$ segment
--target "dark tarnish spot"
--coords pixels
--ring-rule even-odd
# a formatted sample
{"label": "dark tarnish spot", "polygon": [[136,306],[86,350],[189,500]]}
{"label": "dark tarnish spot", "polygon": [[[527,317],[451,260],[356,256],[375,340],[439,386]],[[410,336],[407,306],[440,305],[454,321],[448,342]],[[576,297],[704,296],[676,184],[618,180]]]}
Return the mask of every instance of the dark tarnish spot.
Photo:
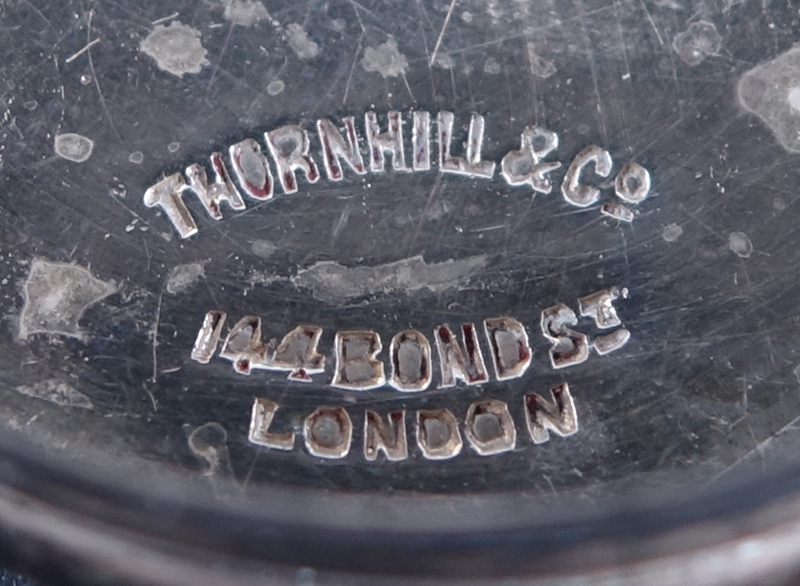
{"label": "dark tarnish spot", "polygon": [[[225,429],[218,422],[208,422],[196,428],[188,434],[187,441],[192,452],[207,464],[205,475],[211,478],[215,494],[221,498],[231,497],[235,493],[237,487],[231,464],[229,450],[227,445],[228,435]],[[184,424],[184,428],[187,432],[191,428]]]}
{"label": "dark tarnish spot", "polygon": [[269,15],[262,3],[257,0],[222,0],[222,4],[224,8],[224,18],[233,24],[242,26],[249,27],[261,20],[268,19]]}
{"label": "dark tarnish spot", "polygon": [[205,263],[198,262],[179,265],[175,267],[171,270],[165,286],[167,292],[173,295],[186,292],[199,279],[205,276]]}
{"label": "dark tarnish spot", "polygon": [[285,32],[286,38],[290,46],[301,59],[306,60],[316,57],[320,51],[319,45],[309,38],[308,34],[301,25],[295,23],[287,25]]}
{"label": "dark tarnish spot", "polygon": [[742,258],[749,258],[753,251],[753,245],[748,235],[742,232],[731,232],[729,236],[729,246],[730,250]]}
{"label": "dark tarnish spot", "polygon": [[690,25],[687,30],[677,35],[673,41],[673,47],[683,61],[690,66],[699,65],[708,55],[716,55],[720,50],[722,39],[713,23],[701,20]]}
{"label": "dark tarnish spot", "polygon": [[331,303],[338,303],[363,296],[399,292],[413,292],[425,289],[435,292],[439,292],[462,286],[467,283],[468,279],[488,264],[488,259],[484,254],[463,259],[427,264],[420,255],[387,264],[371,267],[367,266],[347,267],[334,262],[326,261],[317,263],[307,269],[302,269],[291,280],[297,286],[311,289],[316,299]]}
{"label": "dark tarnish spot", "polygon": [[36,258],[32,263],[28,278],[24,285],[25,303],[21,313],[19,325],[19,337],[23,340],[36,333],[49,333],[81,338],[82,334],[78,324],[87,307],[116,292],[117,288],[111,283],[105,282],[96,278],[85,268],[69,264],[55,263]]}
{"label": "dark tarnish spot", "polygon": [[763,99],[767,93],[767,87],[764,81],[755,76],[746,74],[741,79],[738,86],[738,90],[737,94],[742,106],[751,111],[755,111],[761,104]]}
{"label": "dark tarnish spot", "polygon": [[55,379],[51,379],[28,386],[18,386],[15,390],[21,394],[50,402],[60,406],[92,409],[93,405],[89,397],[78,391],[68,384]]}
{"label": "dark tarnish spot", "polygon": [[54,148],[57,155],[67,160],[79,163],[84,162],[90,158],[94,147],[94,142],[90,139],[84,136],[73,133],[59,134],[55,137]]}
{"label": "dark tarnish spot", "polygon": [[380,73],[384,78],[393,77],[404,74],[408,67],[408,62],[405,56],[399,52],[397,42],[392,37],[385,43],[375,47],[366,47],[361,64],[366,71]]}
{"label": "dark tarnish spot", "polygon": [[800,48],[792,48],[773,59],[755,67],[744,73],[737,84],[736,92],[739,102],[743,108],[759,117],[773,133],[783,148],[792,153],[800,153]]}
{"label": "dark tarnish spot", "polygon": [[168,26],[158,25],[153,30],[140,44],[141,51],[154,59],[160,69],[179,77],[187,73],[199,73],[204,66],[211,65],[206,57],[207,51],[201,44],[199,31],[175,20]]}

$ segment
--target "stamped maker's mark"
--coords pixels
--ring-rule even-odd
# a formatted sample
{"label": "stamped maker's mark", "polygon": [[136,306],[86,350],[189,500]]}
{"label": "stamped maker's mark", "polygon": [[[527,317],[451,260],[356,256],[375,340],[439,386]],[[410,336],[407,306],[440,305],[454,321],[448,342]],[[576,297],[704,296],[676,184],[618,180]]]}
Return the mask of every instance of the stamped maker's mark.
{"label": "stamped maker's mark", "polygon": [[[438,371],[438,389],[449,388],[462,384],[470,386],[488,384],[493,377],[500,382],[523,377],[533,364],[533,352],[525,325],[512,317],[504,316],[483,320],[483,345],[476,324],[464,323],[454,332],[448,324],[437,325],[432,332],[433,343],[420,330],[408,329],[396,333],[389,343],[387,360],[381,357],[385,347],[379,333],[366,329],[337,331],[333,343],[334,368],[330,386],[337,389],[361,392],[386,386],[405,394],[420,393],[430,388]],[[250,376],[254,370],[286,371],[290,381],[307,383],[324,372],[327,357],[318,350],[323,328],[313,325],[298,325],[280,340],[263,341],[261,317],[249,315],[236,322],[222,340],[226,314],[220,310],[207,312],[192,351],[192,359],[207,365],[221,345],[219,356],[232,362],[235,372]],[[419,409],[414,418],[416,444],[425,459],[444,460],[458,456],[466,439],[472,450],[483,457],[515,450],[518,431],[506,402],[490,398],[472,402],[463,418],[463,437],[457,416],[450,409]],[[623,347],[631,337],[612,304],[621,297],[627,297],[627,289],[610,288],[579,298],[578,311],[581,317],[592,320],[598,329],[609,331],[591,338],[578,328],[579,316],[563,302],[542,310],[538,327],[551,346],[547,354],[551,369],[564,369],[587,361],[592,350],[601,357]],[[550,432],[566,437],[578,432],[578,418],[567,382],[550,390],[550,398],[534,393],[525,394],[522,401],[529,438],[535,445],[548,441]],[[345,407],[321,406],[305,418],[302,428],[303,442],[309,454],[326,459],[340,459],[349,455],[353,436],[353,419]],[[382,452],[388,461],[407,460],[406,410],[394,410],[383,416],[369,409],[364,412],[363,458],[374,462]],[[249,442],[276,450],[293,450],[297,444],[295,431],[273,431],[273,423],[280,404],[264,398],[256,398],[252,407]],[[489,348],[491,372],[484,357],[483,348]]]}
{"label": "stamped maker's mark", "polygon": [[[360,132],[354,116],[341,118],[341,127],[325,117],[316,121],[316,140],[300,125],[290,124],[265,132],[262,144],[248,137],[228,147],[227,158],[218,152],[210,154],[211,177],[200,163],[189,165],[183,173],[168,175],[144,192],[144,205],[162,210],[183,239],[197,234],[198,226],[183,198],[188,192],[198,198],[209,218],[222,220],[224,205],[235,211],[245,210],[249,201],[271,201],[279,188],[286,195],[299,191],[299,175],[313,185],[325,174],[329,181],[342,181],[347,172],[359,176],[384,173],[388,165],[397,173],[426,172],[438,165],[439,172],[492,181],[498,171],[510,187],[528,187],[533,193],[550,194],[557,183],[553,175],[563,164],[554,158],[560,141],[556,133],[540,127],[525,127],[518,148],[510,151],[497,163],[483,158],[485,118],[472,113],[462,151],[454,143],[455,115],[449,111],[439,111],[434,120],[428,111],[411,111],[406,120],[400,111],[388,111],[382,124],[375,112],[367,111]],[[386,345],[378,332],[367,329],[337,331],[333,343],[333,374],[328,384],[337,390],[361,392],[387,387],[404,394],[423,393],[437,381],[439,389],[460,385],[481,385],[523,377],[535,361],[526,326],[508,315],[483,320],[484,345],[474,323],[464,323],[454,330],[446,323],[432,328],[432,339],[417,329],[400,330]],[[215,310],[207,312],[192,351],[194,361],[208,364],[221,345],[218,356],[231,361],[236,372],[247,376],[258,370],[287,372],[290,381],[308,383],[325,372],[327,357],[318,350],[323,328],[309,324],[297,326],[280,340],[263,341],[261,317],[248,315],[236,322],[222,339],[227,313]],[[593,352],[602,357],[623,347],[631,337],[612,304],[628,290],[611,288],[578,299],[578,313],[562,302],[543,309],[537,327],[550,345],[547,356],[550,368],[563,369],[586,362]],[[413,419],[415,441],[424,459],[445,460],[461,454],[465,442],[478,455],[487,456],[516,450],[519,434],[507,402],[485,397],[472,403],[460,420],[451,409],[416,409]],[[609,151],[592,144],[575,155],[565,169],[559,188],[565,202],[578,209],[599,205],[600,213],[627,222],[634,220],[634,207],[646,199],[650,191],[650,173],[638,163],[629,160],[613,177],[614,198],[604,200],[600,186],[590,180],[591,175],[610,180],[615,166]],[[340,459],[350,455],[354,423],[348,407],[322,405],[306,416],[301,429],[274,427],[280,404],[258,396],[252,407],[249,434],[250,443],[278,450],[294,450],[299,433],[306,451],[317,458]],[[528,436],[535,445],[548,441],[551,433],[565,437],[578,432],[578,418],[567,382],[550,389],[549,397],[530,392],[521,399]],[[382,414],[369,409],[364,412],[363,457],[372,462],[382,454],[390,462],[409,458],[405,408]],[[591,338],[578,327],[580,318],[590,318],[602,333]],[[430,140],[434,129],[438,157],[434,158]],[[405,138],[404,125],[411,122],[410,145]]]}
{"label": "stamped maker's mark", "polygon": [[[183,174],[175,173],[165,177],[145,191],[144,206],[162,210],[182,238],[188,238],[198,233],[198,225],[183,199],[186,191],[198,198],[209,217],[221,221],[223,204],[235,211],[246,210],[247,201],[268,201],[275,197],[277,183],[284,194],[296,193],[299,189],[298,174],[302,174],[310,185],[317,183],[323,175],[312,151],[312,137],[301,125],[289,124],[263,133],[267,153],[255,139],[247,138],[230,146],[226,162],[221,152],[210,154],[211,179],[202,165],[190,164]],[[364,114],[363,129],[366,145],[360,137],[355,118],[350,115],[341,119],[342,129],[325,117],[316,121],[316,142],[327,180],[336,182],[344,179],[345,167],[358,176],[384,173],[390,156],[392,170],[401,173],[426,172],[432,168],[431,135],[433,125],[429,111],[410,112],[411,132],[410,150],[404,134],[405,119],[399,110],[386,113],[386,127],[381,127],[376,112],[369,111]],[[550,194],[554,185],[551,174],[562,166],[562,162],[551,159],[558,147],[558,134],[539,127],[527,127],[521,134],[519,149],[511,150],[500,160],[500,174],[509,186],[528,186],[535,193]],[[481,157],[486,119],[477,112],[471,116],[463,153],[458,154],[453,146],[455,115],[441,110],[436,116],[436,137],[439,172],[486,180],[494,179],[498,165]],[[614,166],[610,152],[598,146],[590,145],[576,155],[567,167],[560,188],[564,200],[571,206],[583,208],[600,203],[601,190],[586,181],[592,167],[594,174],[603,179],[610,177]],[[627,222],[634,220],[632,207],[642,202],[650,191],[650,174],[644,167],[630,160],[614,177],[614,189],[617,199],[603,202],[600,208],[602,214]]]}

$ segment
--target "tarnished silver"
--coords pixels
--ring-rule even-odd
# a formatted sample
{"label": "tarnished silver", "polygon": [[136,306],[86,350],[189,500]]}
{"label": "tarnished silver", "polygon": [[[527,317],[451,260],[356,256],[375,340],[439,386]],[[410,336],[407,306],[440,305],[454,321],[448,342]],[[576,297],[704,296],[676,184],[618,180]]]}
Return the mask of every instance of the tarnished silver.
{"label": "tarnished silver", "polygon": [[451,1],[398,3],[238,0],[90,3],[68,1],[3,3],[0,42],[4,57],[0,79],[0,350],[0,557],[40,572],[68,568],[108,583],[279,584],[555,583],[734,584],[797,564],[800,341],[797,238],[797,154],[800,150],[800,69],[795,6],[777,3],[585,0],[561,3]]}

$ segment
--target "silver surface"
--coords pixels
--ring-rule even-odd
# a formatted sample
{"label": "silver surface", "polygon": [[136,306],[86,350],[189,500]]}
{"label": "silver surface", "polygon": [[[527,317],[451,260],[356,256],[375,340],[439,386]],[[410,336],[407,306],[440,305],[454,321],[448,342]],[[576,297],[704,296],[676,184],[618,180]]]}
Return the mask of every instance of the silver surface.
{"label": "silver surface", "polygon": [[[173,545],[270,562],[342,571],[484,579],[541,573],[552,560],[596,540],[646,544],[569,567],[580,573],[615,561],[626,563],[724,542],[748,531],[744,516],[794,492],[800,389],[796,161],[800,131],[800,63],[797,59],[798,7],[750,1],[432,2],[298,2],[38,3],[33,0],[0,4],[2,131],[0,135],[0,293],[3,303],[0,419],[5,429],[6,486],[50,506],[153,534]],[[666,545],[655,536],[711,520],[731,530]],[[52,486],[37,483],[38,465],[50,470]]]}

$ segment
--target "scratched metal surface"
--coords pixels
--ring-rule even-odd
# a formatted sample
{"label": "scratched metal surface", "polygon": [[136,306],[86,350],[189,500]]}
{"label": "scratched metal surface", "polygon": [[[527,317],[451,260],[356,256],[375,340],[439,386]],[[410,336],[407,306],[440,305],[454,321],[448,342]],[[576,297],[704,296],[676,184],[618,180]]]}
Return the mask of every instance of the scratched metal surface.
{"label": "scratched metal surface", "polygon": [[[525,523],[603,508],[619,494],[635,494],[639,502],[661,502],[788,467],[797,460],[795,421],[800,414],[796,158],[800,111],[800,72],[791,50],[799,31],[796,5],[745,1],[438,2],[155,2],[1,2],[0,296],[3,304],[0,414],[9,434],[92,478],[121,479],[131,492],[163,491],[281,516],[265,495],[277,487],[319,490],[376,497],[396,493],[525,497]],[[223,220],[209,219],[196,198],[185,197],[199,232],[183,241],[160,211],[143,205],[143,192],[164,176],[207,161],[210,153],[291,122],[313,131],[316,119],[354,116],[361,133],[364,112],[396,110],[452,111],[456,118],[454,146],[460,153],[472,112],[486,120],[482,158],[500,163],[529,124],[548,128],[559,136],[552,194],[534,194],[529,186],[509,186],[498,170],[491,180],[429,172],[346,175],[342,182],[299,180],[299,191],[236,212],[222,205]],[[470,322],[511,315],[527,327],[534,362],[521,379],[437,389],[407,395],[389,387],[355,393],[331,388],[333,335],[337,330],[373,329],[382,336],[385,354],[394,332]],[[262,316],[265,339],[280,337],[298,324],[320,325],[327,370],[305,385],[262,370],[242,377],[221,357],[200,365],[189,356],[204,315],[213,308],[229,312],[229,325],[248,314]],[[614,305],[631,338],[623,348],[566,369],[553,370],[539,325],[541,309],[614,286],[629,289]],[[468,448],[449,461],[426,460],[414,443],[413,412],[448,407],[462,421],[469,404],[485,397],[507,402],[517,428],[517,447],[487,458]],[[247,441],[254,396],[280,403],[278,430],[301,429],[303,417],[319,405],[346,406],[355,423],[352,449],[342,460],[311,457],[299,441],[290,453],[262,448]],[[525,429],[522,396],[568,381],[581,425],[577,434],[534,445]],[[609,151],[615,166],[597,204],[580,209],[565,201],[558,186],[571,159],[592,143]],[[362,449],[364,409],[408,411],[409,457],[401,462],[365,462]],[[611,178],[631,159],[650,171],[652,189],[629,223],[600,214],[600,204],[614,200]],[[411,280],[369,288],[366,275],[346,271],[344,288],[329,292],[320,267],[326,260],[350,268],[411,262]],[[199,453],[188,440],[192,431],[210,423],[211,452]],[[34,316],[52,306],[69,309],[59,318]],[[159,47],[153,33],[174,34],[173,45]],[[580,328],[594,337],[600,331],[584,320]]]}

